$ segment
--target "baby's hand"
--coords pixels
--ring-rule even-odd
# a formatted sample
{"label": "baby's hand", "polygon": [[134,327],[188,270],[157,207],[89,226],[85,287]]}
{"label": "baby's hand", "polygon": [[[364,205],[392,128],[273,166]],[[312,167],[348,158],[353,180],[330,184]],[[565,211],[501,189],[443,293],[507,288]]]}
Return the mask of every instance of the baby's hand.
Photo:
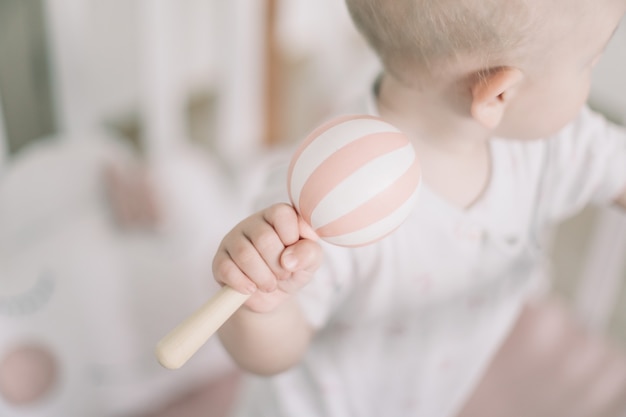
{"label": "baby's hand", "polygon": [[299,217],[293,207],[286,204],[277,204],[255,214],[244,220],[228,233],[222,241],[213,262],[213,271],[216,282],[227,285],[244,294],[253,294],[245,304],[250,309],[257,312],[268,312],[273,310],[283,301],[309,282],[322,261],[322,251],[318,243],[311,239],[311,229]]}

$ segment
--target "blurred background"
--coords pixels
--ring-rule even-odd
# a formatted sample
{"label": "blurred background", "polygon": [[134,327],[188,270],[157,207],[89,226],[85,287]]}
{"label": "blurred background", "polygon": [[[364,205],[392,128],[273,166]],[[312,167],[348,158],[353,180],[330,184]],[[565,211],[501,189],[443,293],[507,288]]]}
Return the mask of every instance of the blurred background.
{"label": "blurred background", "polygon": [[[207,0],[0,0],[0,415],[4,417],[221,416],[227,411],[238,375],[217,342],[212,340],[184,369],[174,372],[161,369],[152,354],[156,341],[211,295],[210,259],[222,235],[247,213],[251,191],[259,186],[255,171],[271,161],[273,153],[301,138],[323,118],[364,92],[378,70],[375,59],[351,26],[343,1]],[[622,286],[625,276],[626,228],[624,219],[609,209],[590,209],[560,227],[554,238],[555,291],[571,300],[588,323],[626,343],[626,292]],[[618,124],[626,121],[626,27],[621,26],[596,71],[590,105]],[[144,227],[127,227],[112,211],[110,186],[126,178],[136,182],[130,193],[150,192],[152,219],[133,219]]]}

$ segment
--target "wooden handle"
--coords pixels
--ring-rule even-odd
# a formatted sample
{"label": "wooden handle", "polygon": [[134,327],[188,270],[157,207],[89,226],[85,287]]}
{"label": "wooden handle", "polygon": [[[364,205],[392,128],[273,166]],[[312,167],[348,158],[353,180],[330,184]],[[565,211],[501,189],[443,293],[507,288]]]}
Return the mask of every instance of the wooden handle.
{"label": "wooden handle", "polygon": [[169,333],[157,344],[156,355],[160,364],[169,369],[178,369],[188,361],[197,351],[250,296],[240,293],[227,286],[225,286],[201,307]]}

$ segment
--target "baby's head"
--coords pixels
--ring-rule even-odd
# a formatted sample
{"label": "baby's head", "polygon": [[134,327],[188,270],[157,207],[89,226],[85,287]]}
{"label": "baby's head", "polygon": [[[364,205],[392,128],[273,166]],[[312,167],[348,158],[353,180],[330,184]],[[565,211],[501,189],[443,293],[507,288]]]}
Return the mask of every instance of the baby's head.
{"label": "baby's head", "polygon": [[473,58],[475,65],[488,67],[496,64],[497,60],[518,58],[517,54],[530,39],[538,24],[527,0],[347,0],[347,4],[356,26],[380,57],[388,71],[401,78],[410,78],[407,73],[418,72],[420,76],[440,77],[462,63],[461,59]]}
{"label": "baby's head", "polygon": [[626,9],[626,0],[345,0],[356,25],[379,56],[388,74],[408,89],[421,90],[454,84],[467,93],[470,106],[468,113],[496,134],[509,137],[526,138],[541,137],[554,132],[574,117],[588,96],[591,70]]}

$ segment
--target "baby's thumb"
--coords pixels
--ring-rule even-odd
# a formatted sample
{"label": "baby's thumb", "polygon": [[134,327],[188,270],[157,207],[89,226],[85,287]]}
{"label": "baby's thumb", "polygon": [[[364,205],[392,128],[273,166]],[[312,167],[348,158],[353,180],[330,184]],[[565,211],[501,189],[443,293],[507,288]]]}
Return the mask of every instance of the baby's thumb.
{"label": "baby's thumb", "polygon": [[310,272],[316,271],[320,266],[323,258],[322,249],[318,243],[309,239],[302,239],[284,250],[281,256],[281,264],[287,271],[294,272],[304,270]]}

